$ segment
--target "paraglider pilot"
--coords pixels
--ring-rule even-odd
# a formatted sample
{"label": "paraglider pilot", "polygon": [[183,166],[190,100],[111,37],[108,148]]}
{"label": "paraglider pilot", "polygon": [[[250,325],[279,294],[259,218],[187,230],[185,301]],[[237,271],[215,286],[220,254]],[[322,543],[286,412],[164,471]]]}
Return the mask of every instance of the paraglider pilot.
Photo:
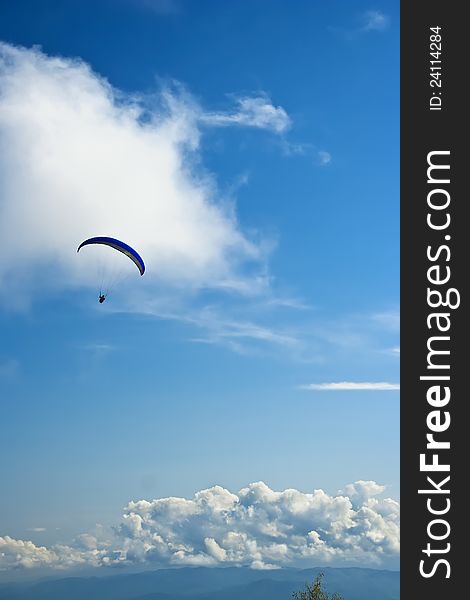
{"label": "paraglider pilot", "polygon": [[105,301],[106,297],[104,294],[100,294],[99,297],[99,303],[103,303]]}

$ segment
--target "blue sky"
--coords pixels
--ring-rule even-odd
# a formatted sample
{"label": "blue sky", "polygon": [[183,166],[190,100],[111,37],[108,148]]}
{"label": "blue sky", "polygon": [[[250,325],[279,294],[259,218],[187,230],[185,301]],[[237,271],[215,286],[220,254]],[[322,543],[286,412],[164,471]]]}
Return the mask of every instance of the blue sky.
{"label": "blue sky", "polygon": [[[399,18],[397,2],[298,2],[294,11],[282,1],[237,2],[150,0],[5,2],[0,7],[1,79],[4,100],[0,107],[2,258],[0,262],[0,380],[2,419],[1,456],[0,534],[50,548],[101,525],[115,526],[129,500],[187,497],[217,484],[235,494],[250,483],[264,481],[271,490],[323,491],[333,499],[353,481],[377,482],[385,496],[399,499],[399,401],[397,388],[399,377]],[[132,272],[101,307],[91,262],[74,253],[78,242],[92,235],[123,235],[140,250],[148,266],[143,279]],[[373,564],[369,556],[360,556],[359,564]]]}

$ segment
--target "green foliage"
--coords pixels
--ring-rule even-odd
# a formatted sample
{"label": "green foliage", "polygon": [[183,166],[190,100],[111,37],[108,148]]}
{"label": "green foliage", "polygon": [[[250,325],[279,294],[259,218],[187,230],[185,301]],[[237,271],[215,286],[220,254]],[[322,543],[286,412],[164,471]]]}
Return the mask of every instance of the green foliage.
{"label": "green foliage", "polygon": [[[330,595],[322,589],[322,581],[324,574],[320,573],[315,579],[312,585],[306,584],[304,591],[296,592],[293,593],[293,600],[330,600]],[[335,592],[332,596],[331,600],[343,600],[342,596],[341,596]]]}

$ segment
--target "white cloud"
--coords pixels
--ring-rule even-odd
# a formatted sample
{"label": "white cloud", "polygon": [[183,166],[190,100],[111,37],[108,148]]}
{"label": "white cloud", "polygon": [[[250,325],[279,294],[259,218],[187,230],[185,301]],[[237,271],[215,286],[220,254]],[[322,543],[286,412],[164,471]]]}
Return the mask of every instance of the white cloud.
{"label": "white cloud", "polygon": [[[258,286],[257,265],[263,272],[265,255],[262,248],[241,231],[231,203],[220,197],[214,178],[201,167],[199,154],[200,142],[199,124],[204,115],[202,109],[183,90],[173,93],[167,90],[149,100],[126,95],[112,87],[81,61],[48,57],[37,49],[29,50],[2,44],[0,48],[0,238],[1,242],[0,279],[3,296],[18,299],[12,290],[21,289],[21,298],[28,296],[28,287],[59,286],[96,286],[96,279],[90,275],[95,261],[90,248],[74,252],[81,240],[93,235],[112,235],[134,245],[146,259],[148,273],[134,286],[154,296],[156,286],[173,286],[186,290],[209,288],[243,290]],[[273,107],[266,98],[244,98],[239,100],[239,111],[229,115],[208,115],[205,123],[246,125],[284,131],[290,120],[282,107]],[[244,265],[250,265],[251,275],[244,275]],[[114,253],[102,252],[105,262]]]}
{"label": "white cloud", "polygon": [[[257,232],[244,233],[236,220],[232,189],[222,195],[212,175],[202,168],[200,147],[201,125],[243,125],[283,132],[291,124],[285,109],[273,105],[267,96],[239,98],[237,109],[228,113],[206,113],[182,87],[167,89],[149,99],[127,95],[115,89],[81,61],[46,56],[37,49],[30,50],[3,44],[0,50],[0,302],[18,308],[43,290],[83,287],[98,292],[101,269],[115,260],[129,271],[130,278],[125,280],[104,310],[126,310],[179,320],[204,332],[194,337],[245,352],[247,343],[293,348],[299,341],[286,327],[271,327],[263,317],[273,298],[267,262],[274,243],[260,238]],[[112,235],[134,245],[146,260],[146,275],[140,279],[132,262],[105,247],[85,248],[77,255],[76,248],[83,239],[93,235]],[[247,300],[262,309],[242,314]],[[204,298],[210,295],[211,306],[205,306]],[[223,311],[218,303],[222,293],[224,300]]]}
{"label": "white cloud", "polygon": [[236,125],[269,130],[278,134],[285,132],[291,127],[291,121],[286,111],[281,107],[274,106],[269,98],[265,95],[256,97],[247,97],[237,98],[238,110],[231,113],[219,113],[215,112],[202,114],[200,120],[204,123],[213,126],[231,126]]}
{"label": "white cloud", "polygon": [[332,157],[330,153],[326,151],[319,151],[317,155],[318,157],[318,161],[320,166],[325,166],[331,163]]}
{"label": "white cloud", "polygon": [[368,503],[370,499],[381,494],[385,491],[385,486],[379,484],[373,481],[369,481],[359,480],[354,483],[346,485],[342,493],[348,496],[356,509],[358,509],[363,505]]}
{"label": "white cloud", "polygon": [[19,540],[6,536],[0,536],[0,569],[4,570],[20,568],[35,568],[40,567],[63,568],[68,568],[88,565],[97,567],[101,559],[105,558],[102,552],[94,548],[93,550],[84,552],[72,547],[63,545],[56,545],[53,549],[49,549],[43,546],[38,546],[30,541]]}
{"label": "white cloud", "polygon": [[288,157],[295,156],[309,156],[315,166],[324,167],[330,164],[332,160],[332,156],[330,152],[316,148],[314,144],[302,142],[292,142],[283,137],[282,136],[279,143],[283,154]]}
{"label": "white cloud", "polygon": [[268,306],[291,308],[297,310],[311,310],[313,307],[301,299],[293,297],[275,297],[267,301]]}
{"label": "white cloud", "polygon": [[[183,320],[204,330],[206,334],[204,341],[215,343],[231,342],[238,341],[242,342],[248,340],[269,343],[292,348],[299,344],[298,339],[288,333],[280,331],[245,320],[238,320],[225,318],[209,307],[191,315],[187,315],[183,317],[179,314],[174,316],[178,320]],[[165,318],[171,318],[167,313]]]}
{"label": "white cloud", "polygon": [[367,32],[370,31],[383,31],[388,27],[389,23],[389,17],[380,11],[376,10],[369,10],[364,14],[362,18],[363,24],[362,30]]}
{"label": "white cloud", "polygon": [[302,156],[312,151],[312,145],[307,143],[299,142],[294,142],[290,141],[283,137],[279,141],[282,153],[286,156]]}
{"label": "white cloud", "polygon": [[[223,308],[213,304],[198,306],[196,302],[191,306],[176,303],[170,299],[162,298],[148,299],[144,302],[139,300],[139,306],[134,308],[144,314],[161,319],[176,321],[197,330],[197,335],[190,334],[190,341],[198,343],[222,345],[230,348],[238,353],[244,354],[264,349],[268,346],[272,348],[293,350],[301,347],[300,338],[287,327],[256,323],[256,318],[270,307],[270,298],[260,295],[260,304],[253,302],[247,306],[238,302],[230,302],[231,298],[227,298]],[[301,310],[296,306],[292,306],[297,310]],[[255,311],[254,316],[249,310]],[[242,310],[248,306],[247,311]]]}
{"label": "white cloud", "polygon": [[399,384],[383,382],[330,382],[332,383],[308,384],[300,386],[300,389],[326,391],[354,391],[358,390],[369,391],[382,391],[399,390],[400,388]]}
{"label": "white cloud", "polygon": [[172,497],[129,502],[114,538],[104,542],[89,534],[78,536],[70,546],[38,547],[31,542],[0,537],[0,568],[47,566],[63,568],[85,565],[91,566],[145,563],[156,567],[167,566],[200,565],[210,566],[247,565],[261,570],[291,565],[328,564],[336,565],[345,564],[388,566],[397,564],[399,549],[399,503],[389,498],[381,498],[385,488],[373,481],[359,481],[348,485],[338,495],[329,495],[319,488],[308,494],[291,488],[277,493],[262,482],[252,483],[235,494],[219,486],[197,492],[192,499]]}

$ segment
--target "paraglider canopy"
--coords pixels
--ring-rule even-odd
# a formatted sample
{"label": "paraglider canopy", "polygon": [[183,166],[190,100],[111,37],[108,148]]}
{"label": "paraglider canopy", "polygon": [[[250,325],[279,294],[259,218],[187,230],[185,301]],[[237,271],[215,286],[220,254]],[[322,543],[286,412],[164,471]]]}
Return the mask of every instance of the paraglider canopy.
{"label": "paraglider canopy", "polygon": [[110,237],[99,236],[90,238],[82,242],[76,251],[79,252],[81,248],[87,245],[98,244],[110,246],[129,257],[137,267],[142,277],[145,271],[145,265],[141,257],[132,247],[117,239]]}

